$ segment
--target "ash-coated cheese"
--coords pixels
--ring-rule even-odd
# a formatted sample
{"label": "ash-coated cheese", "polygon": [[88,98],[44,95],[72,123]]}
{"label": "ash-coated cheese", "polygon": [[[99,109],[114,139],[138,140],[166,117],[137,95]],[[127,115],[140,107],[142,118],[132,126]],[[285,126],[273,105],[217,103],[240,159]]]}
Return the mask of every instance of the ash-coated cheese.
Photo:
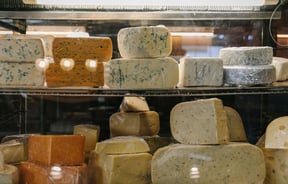
{"label": "ash-coated cheese", "polygon": [[275,68],[276,72],[276,81],[284,81],[288,79],[288,59],[286,58],[277,57],[273,57],[273,59],[272,63]]}
{"label": "ash-coated cheese", "polygon": [[42,39],[32,38],[5,38],[1,38],[0,41],[0,61],[9,62],[35,62],[35,60],[39,58],[43,58],[45,55],[44,44]]}
{"label": "ash-coated cheese", "polygon": [[170,126],[172,135],[175,139],[181,143],[186,144],[221,144],[229,142],[229,135],[227,123],[227,116],[225,111],[221,100],[216,98],[211,98],[209,99],[202,99],[193,101],[183,102],[179,103],[172,108],[170,115]]}
{"label": "ash-coated cheese", "polygon": [[183,87],[198,86],[221,86],[223,83],[223,63],[222,59],[218,58],[198,58],[184,57],[180,59],[179,70],[179,84],[178,84],[180,87],[185,86]]}
{"label": "ash-coated cheese", "polygon": [[147,58],[143,59],[113,59],[109,62],[105,63],[105,68],[104,77],[106,86],[112,89],[164,89],[175,88],[178,82],[179,75],[178,62],[172,58],[167,57],[165,58],[156,58],[152,59]]}
{"label": "ash-coated cheese", "polygon": [[0,62],[0,69],[1,67],[0,74],[0,85],[5,86],[44,86],[45,78],[45,73],[36,69],[35,64],[29,63],[25,63],[5,62]]}
{"label": "ash-coated cheese", "polygon": [[13,165],[5,164],[4,159],[4,157],[1,151],[0,152],[0,183],[3,184],[18,184],[19,182],[19,174],[18,169],[17,167]]}
{"label": "ash-coated cheese", "polygon": [[240,115],[234,108],[226,106],[224,106],[224,109],[227,115],[227,122],[229,133],[229,140],[233,142],[242,142],[240,141],[246,142],[247,140],[246,134],[241,116]]}
{"label": "ash-coated cheese", "polygon": [[227,85],[245,85],[249,86],[260,85],[267,85],[272,83],[276,81],[276,77],[275,68],[273,65],[262,65],[260,66],[224,66],[224,83]]}
{"label": "ash-coated cheese", "polygon": [[138,112],[149,111],[150,109],[146,100],[145,97],[137,96],[125,96],[122,101],[121,105],[120,106],[120,111],[127,112]]}
{"label": "ash-coated cheese", "polygon": [[274,119],[272,122],[270,122],[266,129],[265,148],[276,149],[288,149],[288,116],[285,116]]}
{"label": "ash-coated cheese", "polygon": [[144,26],[140,27],[136,27],[122,28],[118,33],[117,39],[119,51],[121,56],[125,58],[142,58],[161,57],[165,57],[169,56],[172,50],[172,39],[171,35],[169,31],[166,27],[162,26]]}
{"label": "ash-coated cheese", "polygon": [[232,47],[224,48],[220,50],[219,57],[223,59],[223,64],[226,65],[254,65],[252,66],[261,65],[268,65],[272,63],[273,53],[273,49],[274,48],[265,46],[263,47]]}
{"label": "ash-coated cheese", "polygon": [[159,115],[157,112],[153,111],[148,111],[144,112],[118,112],[111,115],[109,121],[110,131],[110,135],[111,137],[120,136],[148,136],[157,135],[159,132],[160,126],[160,122]]}
{"label": "ash-coated cheese", "polygon": [[221,184],[225,183],[230,184],[242,184],[244,183],[249,184],[256,183],[258,184],[263,183],[265,176],[265,165],[263,153],[258,147],[247,143],[232,143],[225,145],[192,145],[176,144],[167,146],[159,149],[153,156],[151,164],[151,175],[153,184],[197,184]]}

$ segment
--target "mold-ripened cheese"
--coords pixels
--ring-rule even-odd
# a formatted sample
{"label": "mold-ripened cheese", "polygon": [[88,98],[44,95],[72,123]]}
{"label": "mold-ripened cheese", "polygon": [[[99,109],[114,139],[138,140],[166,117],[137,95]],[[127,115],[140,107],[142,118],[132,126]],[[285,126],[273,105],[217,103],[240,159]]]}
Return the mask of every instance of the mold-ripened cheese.
{"label": "mold-ripened cheese", "polygon": [[92,151],[88,166],[89,168],[89,175],[88,173],[90,183],[105,184],[151,184],[151,163],[152,155],[148,153],[124,154],[114,155],[98,154]]}
{"label": "mold-ripened cheese", "polygon": [[118,112],[111,115],[109,121],[110,131],[110,135],[111,137],[118,136],[148,136],[157,135],[159,131],[160,127],[160,122],[159,115],[157,112],[153,111],[148,111],[144,112]]}
{"label": "mold-ripened cheese", "polygon": [[273,59],[272,63],[275,68],[276,72],[276,81],[284,81],[288,79],[288,59],[286,58],[277,57],[273,57]]}
{"label": "mold-ripened cheese", "polygon": [[224,109],[227,115],[227,122],[229,133],[229,140],[233,142],[233,141],[237,142],[240,141],[246,142],[247,140],[246,134],[241,116],[240,115],[234,108],[226,106],[224,106]]}
{"label": "mold-ripened cheese", "polygon": [[28,159],[28,153],[27,146],[26,144],[22,142],[17,142],[12,140],[0,144],[0,150],[2,153],[4,157],[5,163],[13,164],[18,163],[22,161],[24,161]]}
{"label": "mold-ripened cheese", "polygon": [[219,57],[223,59],[223,64],[226,65],[268,65],[272,63],[273,53],[273,49],[274,48],[265,46],[263,47],[229,47],[221,49],[220,52]]}
{"label": "mold-ripened cheese", "polygon": [[95,148],[95,152],[99,154],[123,154],[140,153],[149,152],[150,150],[148,145],[143,138],[134,136],[116,136],[118,137],[113,137],[97,143]]}
{"label": "mold-ripened cheese", "polygon": [[285,116],[274,119],[272,122],[270,122],[266,129],[265,148],[276,149],[288,149],[288,116]]}
{"label": "mold-ripened cheese", "polygon": [[171,35],[169,31],[166,27],[162,26],[144,26],[140,27],[132,27],[120,29],[117,38],[119,51],[121,56],[125,58],[138,58],[165,57],[169,56],[172,50],[172,39]]}
{"label": "mold-ripened cheese", "polygon": [[229,134],[227,124],[227,116],[225,111],[221,100],[216,98],[212,98],[208,99],[203,99],[192,101],[186,102],[182,102],[174,106],[171,111],[170,116],[170,126],[172,135],[175,139],[181,143],[186,144],[218,144],[227,143],[229,140]]}
{"label": "mold-ripened cheese", "polygon": [[180,87],[185,86],[183,87],[196,86],[219,86],[223,85],[223,63],[222,59],[218,58],[198,58],[184,57],[180,59],[179,70],[179,84],[178,84]]}
{"label": "mold-ripened cheese", "polygon": [[18,184],[19,182],[19,174],[18,169],[17,167],[13,165],[5,164],[4,159],[4,157],[1,151],[0,152],[0,183],[3,184]]}
{"label": "mold-ripened cheese", "polygon": [[161,148],[153,155],[151,166],[151,175],[153,184],[174,184],[178,183],[185,184],[206,184],[210,183],[217,184],[230,183],[228,184],[259,183],[257,184],[263,183],[265,176],[265,165],[263,153],[258,147],[247,143],[233,143],[225,145],[192,145],[176,144]]}
{"label": "mold-ripened cheese", "polygon": [[0,61],[9,62],[33,62],[37,59],[39,58],[43,58],[45,55],[43,39],[31,38],[14,38],[16,39],[10,38],[1,38],[0,41]]}
{"label": "mold-ripened cheese", "polygon": [[276,81],[276,77],[275,68],[273,65],[260,65],[258,66],[224,66],[224,83],[227,85],[245,85],[249,86],[258,85],[267,85],[272,83]]}
{"label": "mold-ripened cheese", "polygon": [[1,67],[0,74],[0,85],[11,86],[44,86],[45,79],[45,75],[43,72],[36,69],[35,64],[29,63],[25,63],[5,62],[0,62],[0,69]]}
{"label": "mold-ripened cheese", "polygon": [[58,165],[81,165],[84,161],[84,150],[85,136],[81,135],[32,135],[29,137],[28,152],[28,159],[29,161],[45,165],[49,165],[49,166],[57,164]]}
{"label": "mold-ripened cheese", "polygon": [[145,97],[137,96],[125,96],[122,101],[121,105],[120,106],[120,111],[127,112],[138,112],[149,111],[150,109],[146,100]]}
{"label": "mold-ripened cheese", "polygon": [[147,58],[143,59],[113,59],[109,62],[105,63],[105,71],[104,73],[105,85],[110,88],[115,89],[158,89],[175,88],[178,82],[179,75],[179,71],[177,61],[172,58],[167,57],[165,58],[156,58],[152,59]]}

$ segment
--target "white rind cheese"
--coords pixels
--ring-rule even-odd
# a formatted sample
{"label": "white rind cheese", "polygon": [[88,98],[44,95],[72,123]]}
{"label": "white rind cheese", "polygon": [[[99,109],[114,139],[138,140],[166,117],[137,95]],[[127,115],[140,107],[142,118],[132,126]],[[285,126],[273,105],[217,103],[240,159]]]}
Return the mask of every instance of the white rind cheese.
{"label": "white rind cheese", "polygon": [[185,86],[183,87],[196,86],[221,86],[223,83],[223,63],[222,59],[218,58],[193,58],[185,57],[180,59],[179,70],[179,85],[180,87]]}
{"label": "white rind cheese", "polygon": [[265,165],[263,153],[258,147],[247,143],[230,143],[232,144],[214,146],[210,145],[190,145],[176,144],[160,148],[153,156],[151,164],[151,175],[153,184],[221,184],[225,183],[230,184],[253,184],[251,183],[258,184],[263,183],[265,176]]}
{"label": "white rind cheese", "polygon": [[286,58],[277,57],[273,57],[273,59],[272,63],[276,70],[276,81],[284,81],[288,79],[288,59]]}
{"label": "white rind cheese", "polygon": [[270,122],[266,129],[265,148],[278,149],[288,149],[288,116],[285,116],[274,119],[272,122]]}
{"label": "white rind cheese", "polygon": [[249,86],[260,85],[267,85],[272,83],[276,81],[275,67],[272,65],[263,65],[259,66],[224,66],[224,83],[227,85],[245,85]]}
{"label": "white rind cheese", "polygon": [[227,47],[229,48],[224,48],[220,50],[220,52],[219,57],[223,59],[223,64],[226,65],[268,65],[272,63],[273,53],[273,48],[271,47]]}
{"label": "white rind cheese", "polygon": [[121,105],[120,106],[120,111],[127,112],[139,112],[148,111],[150,110],[147,102],[145,98],[140,96],[125,96],[122,101]]}
{"label": "white rind cheese", "polygon": [[142,59],[114,59],[104,64],[105,69],[104,74],[104,80],[106,86],[112,89],[166,89],[175,88],[178,82],[179,74],[178,65],[177,61],[171,58],[167,57],[166,58]]}
{"label": "white rind cheese", "polygon": [[170,114],[170,126],[172,135],[175,139],[181,143],[186,144],[221,144],[229,142],[229,135],[227,123],[227,116],[225,111],[221,100],[216,98],[212,98],[210,99],[204,99],[180,103],[173,107]]}
{"label": "white rind cheese", "polygon": [[133,27],[120,29],[117,38],[119,51],[121,56],[125,58],[142,58],[161,57],[165,57],[169,56],[172,50],[172,39],[171,35],[169,31],[166,27],[162,26],[144,26],[142,27]]}

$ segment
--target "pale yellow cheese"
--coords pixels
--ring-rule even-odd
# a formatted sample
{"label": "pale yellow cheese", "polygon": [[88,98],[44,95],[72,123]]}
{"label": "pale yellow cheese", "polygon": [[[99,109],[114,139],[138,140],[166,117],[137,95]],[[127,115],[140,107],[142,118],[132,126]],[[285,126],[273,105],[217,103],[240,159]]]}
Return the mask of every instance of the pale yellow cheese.
{"label": "pale yellow cheese", "polygon": [[275,119],[267,126],[266,131],[265,148],[278,149],[288,149],[288,116],[284,116]]}
{"label": "pale yellow cheese", "polygon": [[148,111],[144,112],[118,112],[111,115],[110,118],[109,122],[110,128],[110,135],[111,137],[118,136],[126,136],[130,135],[141,136],[148,136],[157,135],[159,131],[160,127],[160,122],[159,115],[157,112],[153,111]]}
{"label": "pale yellow cheese", "polygon": [[1,151],[0,152],[0,183],[3,184],[18,184],[19,180],[19,174],[18,169],[17,167],[13,165],[5,164],[4,159],[4,157]]}
{"label": "pale yellow cheese", "polygon": [[122,102],[120,106],[120,111],[127,112],[139,112],[148,111],[150,110],[147,102],[145,98],[140,96],[125,96],[122,101]]}
{"label": "pale yellow cheese", "polygon": [[28,155],[27,144],[26,144],[23,142],[18,142],[14,140],[11,140],[0,144],[0,150],[3,154],[5,162],[6,163],[18,163],[22,161],[24,161],[28,159]]}

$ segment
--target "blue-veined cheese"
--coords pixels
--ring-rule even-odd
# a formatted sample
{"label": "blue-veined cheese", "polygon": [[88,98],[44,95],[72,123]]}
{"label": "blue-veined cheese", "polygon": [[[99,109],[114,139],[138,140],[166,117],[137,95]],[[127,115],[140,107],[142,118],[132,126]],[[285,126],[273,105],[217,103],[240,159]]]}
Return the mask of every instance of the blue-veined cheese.
{"label": "blue-veined cheese", "polygon": [[141,27],[133,27],[120,29],[117,36],[118,44],[119,51],[121,56],[125,58],[136,58],[165,57],[169,56],[172,50],[172,40],[171,35],[169,31],[166,27],[162,26],[143,26]]}
{"label": "blue-veined cheese", "polygon": [[1,38],[0,41],[0,61],[13,62],[33,62],[37,59],[39,58],[43,58],[45,55],[44,47],[44,43],[42,39],[32,38],[14,38],[16,39],[10,38]]}
{"label": "blue-veined cheese", "polygon": [[0,62],[0,69],[1,67],[0,74],[0,85],[9,86],[44,86],[45,79],[45,75],[43,71],[37,70],[34,63],[25,63],[21,62],[17,63],[13,62]]}
{"label": "blue-veined cheese", "polygon": [[180,59],[179,70],[179,85],[180,87],[185,86],[183,87],[196,86],[221,86],[223,83],[223,63],[222,59],[218,58],[198,58],[184,57]]}
{"label": "blue-veined cheese", "polygon": [[226,65],[267,65],[272,63],[273,52],[273,48],[265,46],[266,47],[230,47],[221,49],[220,52],[219,57],[223,59],[223,64]]}
{"label": "blue-veined cheese", "polygon": [[122,101],[121,105],[120,106],[120,111],[127,112],[139,112],[148,111],[150,110],[147,102],[145,98],[146,97],[136,96],[125,96]]}
{"label": "blue-veined cheese", "polygon": [[223,183],[232,184],[249,184],[256,183],[258,184],[263,183],[265,176],[265,165],[263,153],[258,147],[247,143],[232,143],[225,145],[191,145],[177,144],[171,145],[158,149],[152,158],[151,165],[151,175],[153,184],[225,184]]}
{"label": "blue-veined cheese", "polygon": [[288,59],[286,58],[277,57],[273,57],[273,59],[272,63],[275,68],[276,72],[276,81],[284,81],[288,79]]}
{"label": "blue-veined cheese", "polygon": [[109,120],[110,134],[111,137],[118,136],[148,136],[157,135],[159,132],[160,126],[160,122],[159,115],[157,112],[153,111],[146,111],[144,112],[118,112],[111,115]]}
{"label": "blue-veined cheese", "polygon": [[179,74],[178,66],[177,61],[171,58],[168,57],[164,58],[158,58],[150,59],[152,58],[140,59],[123,59],[125,58],[118,59],[114,59],[109,62],[105,63],[104,77],[105,85],[110,88],[115,89],[164,89],[175,88],[178,82]]}
{"label": "blue-veined cheese", "polygon": [[227,123],[227,116],[225,111],[221,100],[216,98],[212,98],[210,99],[202,99],[193,101],[183,102],[179,103],[172,108],[170,115],[170,126],[172,135],[175,139],[181,143],[186,144],[218,144],[227,143],[229,140],[229,135]]}
{"label": "blue-veined cheese", "polygon": [[224,66],[224,84],[229,85],[245,85],[249,86],[258,85],[267,85],[272,83],[276,81],[276,77],[275,68],[273,65],[260,65],[258,66]]}
{"label": "blue-veined cheese", "polygon": [[270,122],[266,129],[265,148],[276,149],[288,149],[288,116],[285,116],[274,119],[272,122]]}

